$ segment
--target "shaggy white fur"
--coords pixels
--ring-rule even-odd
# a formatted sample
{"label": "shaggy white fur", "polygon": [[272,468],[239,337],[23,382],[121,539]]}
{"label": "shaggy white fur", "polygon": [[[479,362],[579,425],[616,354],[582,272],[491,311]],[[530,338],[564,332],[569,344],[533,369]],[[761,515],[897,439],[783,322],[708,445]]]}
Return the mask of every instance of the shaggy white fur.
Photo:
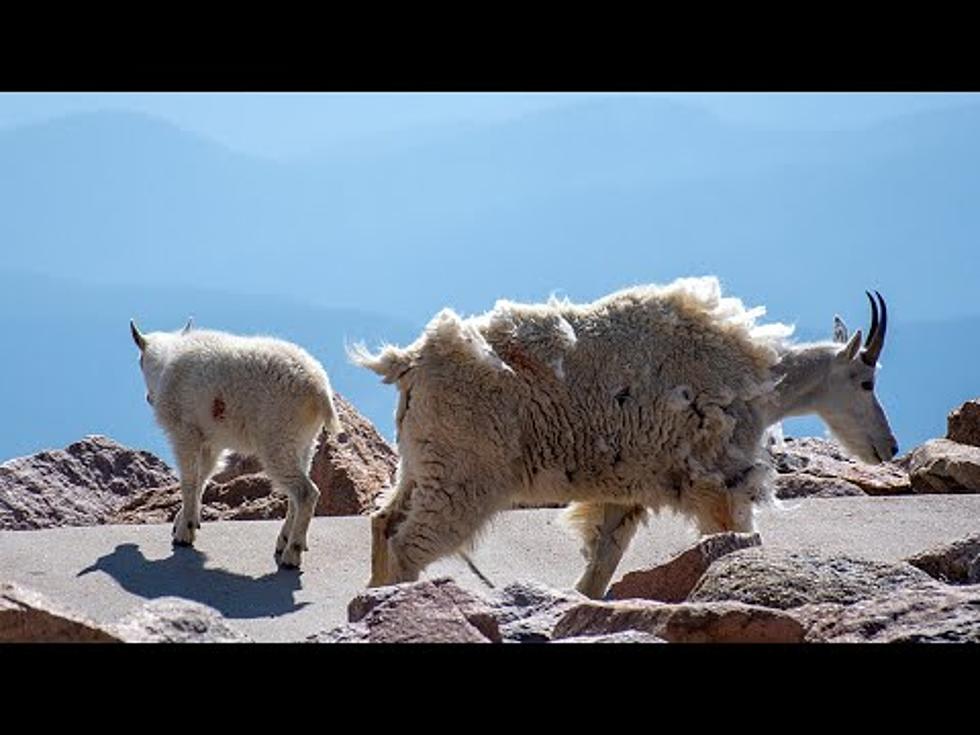
{"label": "shaggy white fur", "polygon": [[[491,515],[516,503],[571,503],[566,518],[582,535],[588,565],[577,586],[584,594],[600,597],[646,510],[672,509],[692,519],[703,533],[753,530],[753,506],[771,498],[770,468],[761,451],[765,427],[801,407],[814,412],[829,404],[815,387],[839,372],[836,404],[859,405],[853,345],[818,345],[804,350],[786,342],[793,329],[781,324],[756,324],[765,308],[747,309],[737,298],[723,297],[716,277],[680,279],[669,285],[628,288],[584,306],[554,299],[540,306],[501,301],[485,315],[464,320],[448,308],[434,317],[418,340],[403,349],[387,344],[374,356],[360,344],[349,350],[351,360],[398,384],[399,400],[395,416],[400,462],[395,488],[372,520],[372,586],[414,580],[428,564],[467,545]],[[890,434],[883,414],[874,434],[878,447],[886,446]],[[781,392],[782,384],[808,389],[806,396]],[[854,412],[837,423],[858,426],[860,417]]]}

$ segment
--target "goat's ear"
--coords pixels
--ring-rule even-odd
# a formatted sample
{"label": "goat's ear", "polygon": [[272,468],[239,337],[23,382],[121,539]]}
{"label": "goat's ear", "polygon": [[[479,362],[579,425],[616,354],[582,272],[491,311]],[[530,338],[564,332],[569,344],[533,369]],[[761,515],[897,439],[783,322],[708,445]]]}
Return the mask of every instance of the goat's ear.
{"label": "goat's ear", "polygon": [[181,330],[180,334],[183,335],[187,334],[192,328],[193,317],[189,317],[187,322],[185,326]]}
{"label": "goat's ear", "polygon": [[131,333],[134,341],[139,349],[141,351],[145,350],[146,344],[146,340],[137,327],[134,320],[130,320]]}
{"label": "goat's ear", "polygon": [[857,330],[851,337],[850,339],[837,354],[837,359],[844,361],[851,361],[857,353],[861,346],[861,330]]}
{"label": "goat's ear", "polygon": [[839,315],[835,314],[834,318],[833,337],[833,341],[842,344],[847,343],[849,331],[846,325]]}

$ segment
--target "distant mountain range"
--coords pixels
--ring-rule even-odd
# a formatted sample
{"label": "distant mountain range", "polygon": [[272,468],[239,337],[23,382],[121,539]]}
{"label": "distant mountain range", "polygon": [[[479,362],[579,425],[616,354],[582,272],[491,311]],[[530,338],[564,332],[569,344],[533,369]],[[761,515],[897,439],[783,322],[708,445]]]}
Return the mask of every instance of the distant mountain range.
{"label": "distant mountain range", "polygon": [[970,296],[980,279],[980,259],[975,254],[980,226],[980,106],[932,111],[849,132],[766,131],[725,123],[695,106],[659,99],[611,98],[544,111],[495,125],[459,125],[426,135],[416,131],[285,164],[243,155],[154,118],[126,113],[84,114],[0,132],[0,302],[10,350],[0,366],[0,405],[8,419],[0,429],[0,458],[62,444],[92,430],[156,451],[162,446],[143,400],[125,323],[135,315],[145,329],[176,329],[191,312],[202,325],[250,333],[265,331],[296,340],[324,361],[336,385],[389,436],[393,393],[343,360],[343,339],[408,341],[442,305],[480,313],[502,297],[537,302],[555,290],[583,302],[632,283],[669,281],[678,276],[712,273],[748,304],[766,304],[772,319],[797,323],[803,337],[826,337],[835,311],[854,328],[868,324],[864,289],[878,288],[889,302],[891,325],[879,390],[903,446],[942,433],[946,410],[977,394],[979,306]]}

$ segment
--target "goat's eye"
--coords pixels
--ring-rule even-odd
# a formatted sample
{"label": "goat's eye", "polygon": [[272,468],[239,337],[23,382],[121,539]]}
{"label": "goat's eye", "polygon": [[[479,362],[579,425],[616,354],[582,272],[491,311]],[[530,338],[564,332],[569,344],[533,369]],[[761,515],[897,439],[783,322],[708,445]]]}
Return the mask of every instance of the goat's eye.
{"label": "goat's eye", "polygon": [[861,383],[861,387],[862,389],[870,391],[874,389],[874,385],[873,381],[865,381]]}

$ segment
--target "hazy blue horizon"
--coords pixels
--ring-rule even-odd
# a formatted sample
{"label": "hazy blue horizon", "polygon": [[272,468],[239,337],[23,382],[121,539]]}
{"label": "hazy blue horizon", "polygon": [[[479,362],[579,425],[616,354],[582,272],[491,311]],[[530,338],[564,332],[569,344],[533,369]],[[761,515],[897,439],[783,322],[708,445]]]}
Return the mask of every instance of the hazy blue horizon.
{"label": "hazy blue horizon", "polygon": [[[555,291],[584,302],[625,286],[714,273],[745,304],[766,304],[770,319],[797,324],[800,339],[827,337],[836,312],[853,328],[867,328],[866,289],[879,289],[889,302],[891,324],[878,389],[903,448],[944,432],[945,413],[980,392],[970,367],[980,355],[980,306],[968,297],[979,280],[980,94],[306,94],[17,94],[0,94],[0,304],[14,349],[0,368],[0,408],[8,419],[0,434],[0,461],[99,432],[171,458],[144,402],[126,325],[135,315],[147,329],[174,329],[193,311],[200,326],[276,334],[299,341],[325,363],[337,388],[390,437],[395,391],[343,359],[344,340],[407,342],[439,307],[480,314],[500,298],[538,302]],[[790,423],[787,433],[824,433],[816,419]]]}

